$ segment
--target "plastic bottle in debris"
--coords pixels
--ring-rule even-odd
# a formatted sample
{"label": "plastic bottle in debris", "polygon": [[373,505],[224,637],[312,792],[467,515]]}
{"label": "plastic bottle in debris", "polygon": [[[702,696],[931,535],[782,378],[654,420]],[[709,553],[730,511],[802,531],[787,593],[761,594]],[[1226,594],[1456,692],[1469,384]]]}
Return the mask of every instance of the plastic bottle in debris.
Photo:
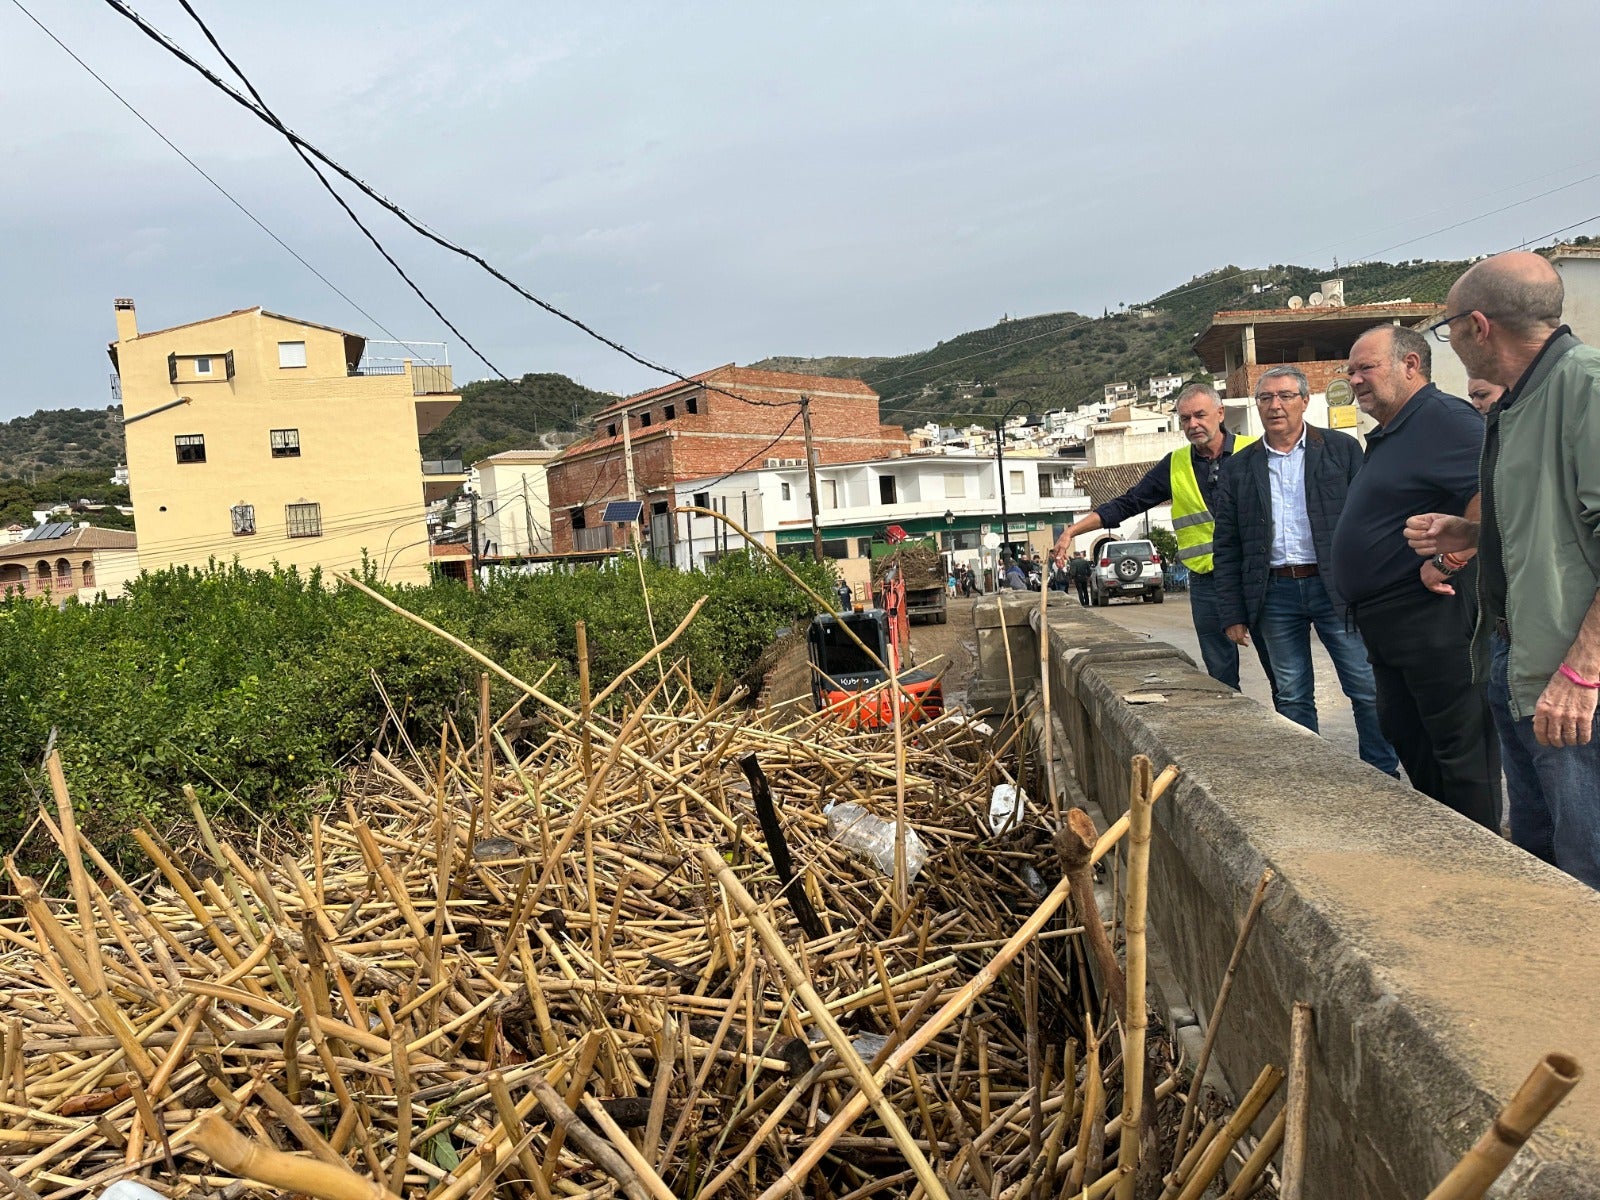
{"label": "plastic bottle in debris", "polygon": [[167,1200],[163,1195],[140,1183],[128,1180],[123,1180],[114,1183],[100,1194],[100,1200]]}
{"label": "plastic bottle in debris", "polygon": [[[855,802],[831,804],[826,810],[829,837],[851,851],[869,860],[885,875],[893,875],[895,864],[896,826],[894,822],[874,815]],[[905,837],[905,855],[908,880],[914,880],[928,859],[927,851],[916,831],[908,828]]]}
{"label": "plastic bottle in debris", "polygon": [[993,789],[989,814],[990,831],[997,836],[1016,828],[1023,820],[1026,798],[1026,792],[1011,783],[1001,783]]}

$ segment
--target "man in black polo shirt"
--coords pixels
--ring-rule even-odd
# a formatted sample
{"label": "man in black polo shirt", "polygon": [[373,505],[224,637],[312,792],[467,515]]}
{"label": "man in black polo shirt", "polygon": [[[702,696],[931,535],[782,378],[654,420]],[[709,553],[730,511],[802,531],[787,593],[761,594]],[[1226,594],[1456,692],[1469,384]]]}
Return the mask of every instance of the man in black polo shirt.
{"label": "man in black polo shirt", "polygon": [[1366,644],[1375,679],[1380,727],[1397,752],[1413,786],[1482,825],[1498,831],[1500,762],[1484,685],[1474,684],[1470,646],[1477,609],[1470,579],[1448,596],[1425,588],[1405,533],[1407,517],[1417,511],[1463,515],[1476,509],[1483,419],[1467,402],[1442,392],[1431,383],[1431,348],[1418,330],[1383,324],[1362,335],[1351,349],[1348,370],[1359,406],[1380,425],[1368,434],[1364,466],[1352,482],[1332,542],[1334,576]]}

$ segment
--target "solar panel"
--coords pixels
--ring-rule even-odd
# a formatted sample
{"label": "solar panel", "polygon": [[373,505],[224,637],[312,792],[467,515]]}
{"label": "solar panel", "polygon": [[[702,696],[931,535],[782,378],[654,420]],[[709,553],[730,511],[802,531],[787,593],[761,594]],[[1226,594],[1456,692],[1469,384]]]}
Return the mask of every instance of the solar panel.
{"label": "solar panel", "polygon": [[26,542],[31,541],[52,540],[66,535],[72,528],[72,523],[52,522],[38,527],[32,530],[22,539]]}
{"label": "solar panel", "polygon": [[634,500],[608,502],[603,510],[602,521],[606,523],[629,523],[638,521],[642,513],[642,502]]}

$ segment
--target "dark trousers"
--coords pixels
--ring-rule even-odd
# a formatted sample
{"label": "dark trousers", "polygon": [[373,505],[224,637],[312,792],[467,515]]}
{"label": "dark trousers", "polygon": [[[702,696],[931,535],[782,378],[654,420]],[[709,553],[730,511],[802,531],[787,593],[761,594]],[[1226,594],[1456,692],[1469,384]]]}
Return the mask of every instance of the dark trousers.
{"label": "dark trousers", "polygon": [[1090,602],[1089,598],[1088,581],[1087,577],[1074,578],[1074,581],[1081,606],[1088,606]]}
{"label": "dark trousers", "polygon": [[1476,613],[1473,580],[1467,574],[1457,577],[1455,597],[1438,596],[1418,584],[1352,606],[1355,622],[1365,642],[1374,673],[1380,728],[1397,752],[1412,786],[1483,826],[1499,833],[1501,767],[1499,745],[1488,702],[1486,682],[1473,682],[1470,644]]}

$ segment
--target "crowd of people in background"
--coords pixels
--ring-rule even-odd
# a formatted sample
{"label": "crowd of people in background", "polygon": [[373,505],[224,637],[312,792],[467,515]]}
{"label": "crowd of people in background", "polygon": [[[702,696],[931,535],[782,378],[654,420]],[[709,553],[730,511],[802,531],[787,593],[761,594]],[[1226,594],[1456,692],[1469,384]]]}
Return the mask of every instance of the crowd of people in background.
{"label": "crowd of people in background", "polygon": [[[1051,559],[1087,604],[1088,563],[1070,549],[1075,538],[1170,503],[1180,562],[1189,572],[1192,619],[1208,673],[1237,690],[1240,648],[1255,648],[1281,714],[1313,731],[1319,728],[1309,636],[1316,631],[1351,705],[1362,759],[1498,834],[1505,816],[1515,845],[1600,889],[1600,452],[1600,350],[1583,345],[1562,322],[1563,285],[1554,267],[1537,253],[1511,252],[1477,262],[1451,288],[1444,317],[1424,330],[1382,324],[1356,339],[1345,368],[1358,405],[1375,423],[1362,446],[1349,434],[1308,424],[1309,380],[1296,366],[1273,367],[1259,375],[1254,395],[1264,434],[1260,441],[1225,429],[1223,404],[1210,386],[1193,383],[1179,394],[1176,414],[1189,444],[1162,459],[1132,489],[1067,527]],[[1433,345],[1449,343],[1469,375],[1466,398],[1450,396],[1432,383]]]}

